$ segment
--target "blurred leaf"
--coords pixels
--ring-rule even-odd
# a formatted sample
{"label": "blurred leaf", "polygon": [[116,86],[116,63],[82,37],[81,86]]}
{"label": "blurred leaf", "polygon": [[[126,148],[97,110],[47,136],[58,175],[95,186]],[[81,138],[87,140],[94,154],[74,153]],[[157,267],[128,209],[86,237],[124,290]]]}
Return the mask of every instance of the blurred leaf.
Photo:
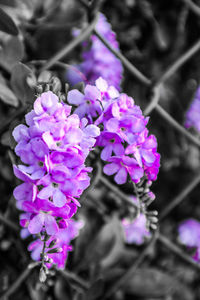
{"label": "blurred leaf", "polygon": [[0,51],[0,65],[4,67],[9,73],[17,62],[21,61],[24,55],[24,46],[22,41],[17,37],[9,37],[3,45],[1,50]]}
{"label": "blurred leaf", "polygon": [[7,86],[1,82],[0,83],[0,98],[3,102],[12,106],[17,107],[19,103],[18,104],[18,100],[14,93],[13,94],[12,90],[7,87],[9,86]]}
{"label": "blurred leaf", "polygon": [[56,280],[54,288],[54,293],[57,300],[63,300],[63,299],[67,300],[71,300],[72,298],[71,286],[70,285],[66,280],[61,277],[60,277]]}
{"label": "blurred leaf", "polygon": [[99,278],[99,279],[95,281],[86,293],[85,296],[85,300],[94,300],[100,297],[103,293],[104,288],[104,284],[103,280]]}
{"label": "blurred leaf", "polygon": [[177,285],[178,281],[170,275],[167,274],[157,269],[153,268],[141,268],[143,269],[139,269],[135,272],[134,272],[133,276],[129,278],[124,287],[124,288],[127,293],[136,295],[144,297],[161,297],[172,294],[176,285]]}
{"label": "blurred leaf", "polygon": [[18,29],[16,25],[8,14],[6,13],[0,8],[0,31],[2,31],[9,34],[14,35],[18,35]]}
{"label": "blurred leaf", "polygon": [[26,66],[25,64],[19,63],[17,64],[16,64],[12,70],[11,77],[11,85],[16,94],[20,100],[21,101],[24,103],[32,103],[34,98],[34,93],[33,89],[31,89],[27,82],[27,78],[30,77],[34,79],[34,75],[31,69]]}
{"label": "blurred leaf", "polygon": [[114,246],[116,241],[116,229],[118,232],[118,220],[114,215],[107,224],[103,225],[101,229],[90,245],[88,245],[88,249],[87,251],[88,255],[85,258],[85,264],[92,263],[90,262],[97,263],[98,263],[104,258],[108,255]]}

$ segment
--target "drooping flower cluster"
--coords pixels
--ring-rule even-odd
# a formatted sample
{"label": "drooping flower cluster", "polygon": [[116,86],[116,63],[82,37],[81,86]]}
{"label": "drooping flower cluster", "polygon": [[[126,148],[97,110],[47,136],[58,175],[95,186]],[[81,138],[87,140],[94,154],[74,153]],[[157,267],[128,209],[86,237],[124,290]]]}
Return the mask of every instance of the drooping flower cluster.
{"label": "drooping flower cluster", "polygon": [[[113,85],[116,89],[120,90],[120,85],[122,77],[123,69],[122,65],[119,59],[117,59],[103,43],[94,35],[90,36],[90,41],[86,41],[82,44],[83,50],[82,56],[83,62],[77,67],[84,75],[89,83],[94,84],[97,78],[102,77],[110,84],[108,85]],[[115,50],[119,50],[119,46],[116,40],[116,34],[112,31],[111,26],[107,21],[105,16],[101,13],[99,16],[99,19],[96,26],[96,30],[106,39]],[[76,83],[83,80],[78,72],[76,72],[70,69],[68,74],[69,80],[75,84]],[[75,30],[74,35],[78,34],[77,30]]]}
{"label": "drooping flower cluster", "polygon": [[[122,226],[124,231],[126,244],[127,243],[130,244],[142,245],[144,243],[145,239],[151,236],[151,235],[148,229],[147,228],[147,221],[146,217],[142,212],[140,215],[135,218],[137,219],[131,220],[130,218],[126,218],[122,219]],[[133,196],[132,199],[135,203],[138,203],[137,198]]]}
{"label": "drooping flower cluster", "polygon": [[179,239],[181,243],[189,248],[196,248],[195,253],[193,257],[196,261],[200,261],[200,222],[194,219],[189,219],[180,224],[180,225],[178,229],[179,235]]}
{"label": "drooping flower cluster", "polygon": [[200,87],[199,87],[196,92],[194,99],[191,104],[186,114],[185,123],[186,124],[184,124],[186,128],[191,128],[191,127],[195,129],[199,132],[200,132]]}
{"label": "drooping flower cluster", "polygon": [[[34,109],[25,116],[27,126],[21,124],[14,129],[13,135],[17,143],[15,150],[16,154],[20,157],[22,164],[14,167],[14,172],[17,177],[24,182],[15,188],[14,195],[17,202],[17,207],[24,212],[20,217],[20,222],[21,226],[27,228],[30,234],[46,233],[51,236],[58,236],[61,241],[62,234],[68,226],[70,218],[76,213],[77,207],[80,205],[77,199],[90,184],[90,179],[87,173],[91,171],[91,168],[85,166],[85,160],[88,154],[96,142],[96,138],[99,134],[99,130],[97,126],[93,125],[87,125],[88,121],[85,119],[80,120],[77,114],[71,114],[71,107],[59,101],[58,97],[50,91],[41,94],[34,103]],[[59,241],[63,251],[66,252],[65,249],[68,245]]]}
{"label": "drooping flower cluster", "polygon": [[102,128],[101,133],[97,140],[96,146],[102,147],[101,159],[109,163],[104,166],[104,173],[108,175],[116,174],[114,178],[117,184],[124,184],[127,180],[128,173],[133,182],[138,183],[145,174],[150,182],[156,180],[160,164],[160,156],[157,152],[157,142],[154,135],[149,135],[146,126],[148,122],[148,118],[143,116],[140,108],[134,104],[134,100],[125,94],[121,94],[112,86],[109,87],[107,83],[104,79],[100,78],[95,81],[95,86],[87,85],[83,94],[76,90],[73,90],[68,93],[68,102],[77,106],[78,106],[75,111],[80,117],[86,116],[89,120]]}

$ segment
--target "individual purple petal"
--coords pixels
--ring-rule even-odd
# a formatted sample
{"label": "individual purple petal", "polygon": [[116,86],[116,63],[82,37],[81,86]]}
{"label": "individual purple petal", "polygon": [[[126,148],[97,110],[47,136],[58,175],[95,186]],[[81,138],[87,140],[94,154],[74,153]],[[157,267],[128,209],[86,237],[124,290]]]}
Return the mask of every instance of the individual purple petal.
{"label": "individual purple petal", "polygon": [[36,234],[40,232],[41,232],[41,231],[43,227],[45,218],[44,214],[39,214],[35,216],[34,216],[30,222],[28,226],[28,229],[31,234]]}
{"label": "individual purple petal", "polygon": [[114,178],[117,184],[122,184],[126,183],[127,179],[127,170],[123,167],[121,168],[119,169],[121,170],[119,170]]}
{"label": "individual purple petal", "polygon": [[80,92],[77,90],[75,89],[68,92],[67,100],[70,104],[77,105],[77,106],[83,103],[84,101],[84,95]]}
{"label": "individual purple petal", "polygon": [[103,170],[106,175],[112,175],[116,173],[119,169],[120,168],[118,164],[112,163],[110,164],[108,164],[104,166]]}
{"label": "individual purple petal", "polygon": [[55,205],[55,206],[59,207],[63,207],[65,205],[66,201],[66,196],[58,189],[56,189],[53,194],[53,201]]}
{"label": "individual purple petal", "polygon": [[48,215],[45,215],[45,217],[44,222],[46,231],[48,235],[53,235],[57,233],[59,229],[56,221],[54,217],[50,215],[46,214]]}

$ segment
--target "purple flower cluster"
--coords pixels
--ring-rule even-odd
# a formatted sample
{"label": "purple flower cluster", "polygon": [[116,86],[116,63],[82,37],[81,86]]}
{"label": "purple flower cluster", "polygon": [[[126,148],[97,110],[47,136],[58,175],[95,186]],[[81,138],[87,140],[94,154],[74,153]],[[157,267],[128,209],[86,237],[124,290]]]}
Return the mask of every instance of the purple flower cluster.
{"label": "purple flower cluster", "polygon": [[13,130],[13,135],[17,143],[15,150],[16,154],[20,157],[22,164],[14,167],[14,172],[17,177],[24,182],[15,188],[14,195],[17,202],[17,207],[24,212],[20,215],[20,222],[21,226],[27,228],[30,234],[46,233],[52,236],[62,236],[69,224],[69,220],[76,213],[77,209],[80,205],[77,199],[90,184],[90,179],[88,174],[92,169],[85,166],[85,160],[88,154],[96,142],[96,138],[100,133],[99,128],[93,124],[89,125],[87,119],[79,119],[78,115],[71,113],[71,107],[59,101],[58,97],[50,91],[41,94],[34,103],[34,109],[25,116],[27,125],[19,125]]}
{"label": "purple flower cluster", "polygon": [[196,92],[194,99],[189,108],[186,114],[186,117],[185,124],[184,124],[186,128],[190,128],[192,127],[198,131],[199,133],[200,131],[200,87],[199,87]]}
{"label": "purple flower cluster", "polygon": [[[130,244],[142,245],[144,243],[145,239],[150,237],[151,234],[147,228],[147,220],[145,215],[141,213],[137,218],[133,220],[126,218],[122,219],[122,226],[124,231],[126,244],[127,243]],[[132,200],[137,203],[138,202],[136,198],[133,195]]]}
{"label": "purple flower cluster", "polygon": [[[120,85],[122,77],[123,69],[122,65],[119,59],[116,58],[98,38],[94,35],[92,35],[89,42],[85,40],[82,45],[83,49],[82,57],[84,61],[77,67],[84,75],[89,83],[94,84],[97,78],[102,77],[111,85],[120,90]],[[105,16],[102,13],[99,15],[99,19],[96,26],[96,30],[106,39],[115,50],[118,50],[119,48],[118,42],[116,40],[116,34],[112,31],[111,26],[107,21]],[[68,74],[69,80],[75,83],[80,80],[81,80],[79,72],[76,73],[71,69]],[[78,33],[75,29],[74,33],[75,35]]]}
{"label": "purple flower cluster", "polygon": [[148,118],[144,117],[140,108],[134,104],[134,100],[125,94],[121,94],[112,86],[109,87],[106,81],[100,77],[95,83],[95,86],[87,85],[84,94],[81,93],[77,90],[73,90],[68,93],[68,103],[78,106],[75,111],[80,117],[86,116],[90,122],[94,122],[102,128],[101,134],[97,139],[96,146],[102,147],[101,159],[109,163],[104,166],[104,173],[108,175],[116,174],[114,178],[117,184],[124,184],[127,180],[128,174],[132,181],[138,183],[145,174],[150,182],[156,180],[160,164],[160,156],[157,152],[157,142],[154,135],[149,135],[146,126],[148,122]]}
{"label": "purple flower cluster", "polygon": [[180,225],[178,229],[179,235],[179,239],[182,244],[189,247],[190,248],[196,248],[196,251],[193,257],[196,261],[200,261],[200,222],[194,219],[189,219],[180,224]]}

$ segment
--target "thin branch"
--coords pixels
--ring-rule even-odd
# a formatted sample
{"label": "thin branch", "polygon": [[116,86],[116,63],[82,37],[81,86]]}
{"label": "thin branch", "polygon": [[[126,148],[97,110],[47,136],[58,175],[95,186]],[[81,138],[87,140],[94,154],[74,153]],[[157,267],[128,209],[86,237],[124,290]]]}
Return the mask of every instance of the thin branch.
{"label": "thin branch", "polygon": [[94,33],[102,42],[118,59],[120,59],[124,66],[131,72],[133,76],[139,80],[141,82],[147,86],[150,86],[151,84],[151,80],[149,79],[138,70],[133,64],[129,62],[130,61],[118,51],[113,48],[112,47],[102,35],[101,35],[95,28]]}
{"label": "thin branch", "polygon": [[30,273],[31,271],[32,273],[32,269],[28,268],[26,268],[17,279],[8,289],[1,297],[0,295],[0,300],[4,300],[15,292],[28,277]]}
{"label": "thin branch", "polygon": [[155,108],[156,110],[160,115],[163,119],[164,119],[172,126],[178,131],[182,134],[191,142],[197,146],[200,147],[200,141],[188,131],[183,127],[168,113],[158,104],[157,105]]}
{"label": "thin branch", "polygon": [[77,275],[76,274],[66,270],[60,270],[62,269],[56,271],[59,272],[65,279],[70,280],[68,279],[72,280],[82,286],[83,288],[88,289],[90,288],[90,284],[86,281],[81,278]]}
{"label": "thin branch", "polygon": [[198,16],[200,16],[200,7],[193,2],[194,1],[188,0],[183,0],[192,12]]}
{"label": "thin branch", "polygon": [[139,209],[140,209],[137,205],[137,204],[132,201],[129,196],[125,194],[115,185],[114,185],[109,181],[102,175],[99,179],[102,183],[106,186],[114,193],[130,205],[134,207],[134,208],[138,210]]}
{"label": "thin branch", "polygon": [[161,86],[160,84],[158,85],[153,87],[152,89],[153,97],[152,95],[151,99],[150,103],[149,103],[144,111],[144,115],[146,115],[150,114],[153,109],[155,108],[159,101],[160,97],[160,92]]}
{"label": "thin branch", "polygon": [[182,190],[180,194],[171,201],[163,210],[160,215],[159,220],[160,221],[164,219],[171,211],[183,201],[186,197],[200,182],[200,173],[199,175],[192,179],[186,187]]}
{"label": "thin branch", "polygon": [[91,34],[95,27],[98,20],[98,13],[97,15],[88,27],[85,29],[76,37],[68,44],[62,49],[58,52],[51,58],[47,61],[45,65],[41,68],[41,72],[49,68],[55,64],[58,61],[63,58],[69,53],[83,41]]}
{"label": "thin branch", "polygon": [[6,218],[1,214],[0,215],[0,222],[1,222],[16,232],[19,233],[20,230],[18,226],[13,222]]}
{"label": "thin branch", "polygon": [[155,232],[155,233],[148,245],[147,245],[138,257],[136,261],[131,265],[129,269],[125,271],[125,273],[121,276],[119,280],[115,282],[113,286],[107,291],[104,297],[104,299],[107,299],[117,291],[118,291],[120,287],[124,285],[129,279],[130,277],[134,275],[134,273],[143,261],[148,254],[151,248],[152,248],[156,241],[157,237],[157,232]]}
{"label": "thin branch", "polygon": [[160,234],[158,237],[158,241],[171,251],[171,252],[175,254],[181,258],[185,261],[190,264],[197,269],[200,270],[200,264],[196,262],[195,261],[195,260],[188,255],[184,253],[184,251],[173,243],[166,237],[164,235]]}
{"label": "thin branch", "polygon": [[162,83],[168,79],[184,64],[195,54],[200,50],[200,40],[199,40],[187,51],[178,59],[169,67],[159,79],[156,83],[156,85],[159,85],[161,83]]}

